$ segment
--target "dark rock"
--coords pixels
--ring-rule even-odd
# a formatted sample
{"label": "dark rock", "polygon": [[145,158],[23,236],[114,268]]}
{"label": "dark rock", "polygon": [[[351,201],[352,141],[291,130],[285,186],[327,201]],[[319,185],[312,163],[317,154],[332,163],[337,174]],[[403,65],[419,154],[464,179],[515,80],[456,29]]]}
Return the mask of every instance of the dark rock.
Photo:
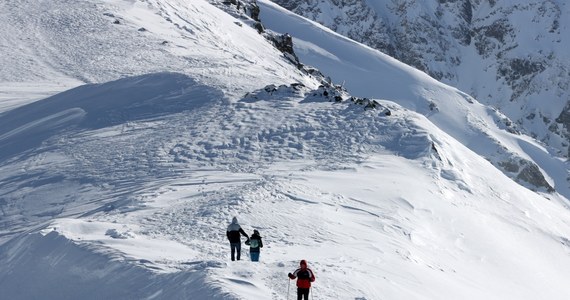
{"label": "dark rock", "polygon": [[260,22],[259,16],[260,12],[260,9],[256,2],[253,2],[250,6],[249,8],[250,12],[250,17],[254,20],[258,22]]}
{"label": "dark rock", "polygon": [[[567,102],[566,106],[564,108],[560,114],[556,119],[556,123],[561,124],[564,129],[564,133],[562,135],[567,139],[565,140],[570,140],[570,102]],[[557,126],[551,126],[549,131],[553,131],[558,128],[555,127]],[[567,154],[566,152],[567,157],[570,157],[570,148],[567,148]]]}
{"label": "dark rock", "polygon": [[264,32],[265,30],[265,29],[262,23],[260,22],[256,22],[254,25],[254,27],[260,34]]}
{"label": "dark rock", "polygon": [[546,180],[537,165],[529,161],[524,161],[523,163],[524,167],[517,177],[517,179],[530,184],[537,188],[545,188],[547,192],[554,192],[555,190]]}

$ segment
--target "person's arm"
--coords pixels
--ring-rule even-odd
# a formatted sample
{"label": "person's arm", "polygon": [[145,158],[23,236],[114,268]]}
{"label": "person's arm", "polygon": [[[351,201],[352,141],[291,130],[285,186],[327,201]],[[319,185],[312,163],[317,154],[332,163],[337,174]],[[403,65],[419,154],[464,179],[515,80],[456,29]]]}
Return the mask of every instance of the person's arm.
{"label": "person's arm", "polygon": [[248,239],[249,239],[249,237],[241,227],[240,226],[239,232],[243,235]]}
{"label": "person's arm", "polygon": [[298,271],[299,273],[300,269],[296,269],[293,273],[289,273],[288,275],[290,279],[296,279],[297,277]]}
{"label": "person's arm", "polygon": [[311,276],[310,278],[310,282],[314,282],[315,280],[314,272],[313,271],[309,269]]}
{"label": "person's arm", "polygon": [[263,243],[261,237],[259,239],[259,248],[262,248],[263,247]]}

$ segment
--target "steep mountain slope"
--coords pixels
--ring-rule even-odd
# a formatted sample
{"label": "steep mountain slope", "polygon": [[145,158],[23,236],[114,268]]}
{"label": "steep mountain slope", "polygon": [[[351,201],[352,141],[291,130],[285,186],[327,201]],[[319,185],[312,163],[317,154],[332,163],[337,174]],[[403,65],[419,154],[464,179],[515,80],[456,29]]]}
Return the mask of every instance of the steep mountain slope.
{"label": "steep mountain slope", "polygon": [[[54,19],[103,20],[97,25],[110,27],[92,37],[70,34],[71,42],[55,42],[64,37],[66,26],[37,25],[35,36],[44,36],[47,46],[28,48],[38,40],[17,42],[36,54],[5,47],[15,63],[57,61],[36,71],[39,77],[18,79],[5,72],[2,83],[8,103],[0,114],[0,265],[0,299],[114,298],[139,299],[287,299],[295,292],[286,275],[306,258],[318,276],[312,291],[313,299],[534,299],[538,298],[563,299],[570,291],[565,283],[570,267],[570,214],[565,207],[566,198],[557,193],[537,193],[521,187],[465,145],[468,141],[489,145],[489,134],[512,150],[523,138],[501,131],[489,112],[464,94],[357,43],[343,39],[303,19],[261,3],[273,16],[275,31],[287,20],[291,29],[322,36],[314,39],[301,39],[299,57],[341,58],[340,53],[369,53],[364,61],[339,59],[322,72],[353,74],[372,56],[376,73],[358,79],[374,81],[377,75],[397,73],[391,87],[383,83],[387,100],[360,98],[375,89],[347,79],[349,92],[322,79],[317,70],[297,66],[254,28],[256,22],[237,10],[237,4],[209,3],[200,0],[90,1],[13,1],[2,4],[12,19],[28,17],[18,25],[31,29],[37,20],[51,17],[22,13],[45,9]],[[225,232],[227,222],[236,215],[248,233],[257,228],[265,239],[260,262],[230,262]],[[80,53],[84,59],[97,56],[96,45],[120,45],[139,52],[137,40],[148,47],[133,67],[130,52],[114,53],[111,71],[73,61],[69,53]],[[452,128],[468,111],[489,130]],[[81,80],[94,82],[40,100],[36,99],[61,87],[76,85]],[[440,114],[428,115],[430,99],[439,107]],[[4,41],[18,41],[18,32],[2,35]],[[75,30],[88,33],[91,25],[78,22]],[[25,88],[34,80],[42,81],[33,91]],[[62,55],[46,55],[58,45]],[[540,149],[528,139],[529,150]],[[458,116],[445,124],[446,116]]]}
{"label": "steep mountain slope", "polygon": [[[76,130],[92,130],[147,118],[146,109],[162,103],[165,107],[156,108],[151,115],[168,115],[193,106],[185,103],[195,86],[207,85],[216,98],[232,101],[248,92],[270,83],[277,84],[297,82],[316,87],[319,81],[305,76],[270,43],[253,29],[204,1],[199,1],[188,7],[187,1],[141,1],[130,3],[119,1],[91,1],[78,3],[66,1],[44,2],[19,0],[0,4],[6,17],[1,19],[8,25],[1,39],[10,66],[19,66],[13,71],[9,68],[0,70],[0,81],[6,88],[4,94],[8,101],[0,105],[6,112],[2,113],[0,164],[14,167],[13,172],[4,172],[1,185],[3,192],[2,209],[7,217],[1,223],[16,225],[27,222],[27,202],[36,207],[37,199],[44,199],[43,191],[36,196],[26,191],[22,193],[22,186],[65,179],[65,172],[56,171],[56,175],[32,170],[23,166],[36,164],[24,162],[29,159],[44,160],[43,156],[30,158],[26,153],[46,142],[60,143],[59,133],[68,131],[70,125]],[[83,81],[104,82],[124,75],[148,74],[140,78],[82,88],[79,92],[71,91],[25,107],[16,108],[28,102],[37,100],[36,90],[44,90],[39,95],[44,95],[60,88],[76,85]],[[33,213],[45,220],[62,213],[62,206],[69,202],[58,197],[40,205]],[[47,159],[54,168],[64,169],[67,163],[49,155]],[[171,75],[160,75],[159,71],[180,72],[192,77],[194,82]],[[118,167],[114,164],[98,171],[104,178]],[[100,89],[112,91],[113,96],[101,95]],[[27,88],[37,81],[36,89],[28,92]],[[62,198],[72,198],[81,205],[74,194]],[[14,228],[7,227],[2,232],[14,232]],[[80,198],[90,202],[91,194]],[[130,179],[137,175],[120,173]],[[120,148],[110,147],[111,155]],[[203,15],[199,19],[194,16],[199,12]],[[96,198],[105,199],[114,197],[102,196]],[[82,176],[72,179],[81,181]],[[25,39],[25,32],[31,32]]]}
{"label": "steep mountain slope", "polygon": [[429,117],[432,122],[461,142],[490,161],[498,168],[516,181],[533,189],[556,190],[568,197],[570,191],[566,176],[568,164],[551,155],[548,150],[528,137],[519,134],[517,126],[505,116],[494,109],[480,105],[477,101],[464,93],[436,81],[425,74],[388,57],[377,51],[366,47],[331,32],[314,23],[309,22],[294,14],[289,13],[268,1],[259,1],[262,9],[261,15],[268,27],[280,31],[289,31],[294,37],[296,52],[302,61],[315,66],[333,78],[335,82],[341,82],[352,92],[362,97],[391,99],[408,108]]}
{"label": "steep mountain slope", "polygon": [[342,34],[380,50],[404,62],[428,73],[435,78],[463,90],[484,103],[496,107],[520,126],[521,130],[537,138],[555,149],[562,157],[568,157],[568,148],[570,141],[568,130],[569,89],[570,81],[568,49],[570,42],[566,33],[570,27],[570,7],[566,1],[487,1],[471,0],[437,1],[381,0],[375,1],[361,0],[343,1],[327,0],[323,1],[307,0],[275,0],[274,2],[320,23]]}
{"label": "steep mountain slope", "polygon": [[[179,0],[161,1],[119,1],[107,0],[85,1],[43,1],[17,0],[0,3],[0,8],[4,17],[0,19],[0,25],[4,34],[0,38],[0,49],[7,54],[0,58],[2,65],[7,67],[0,69],[0,83],[11,90],[3,90],[4,98],[11,98],[19,93],[18,86],[28,91],[27,83],[43,83],[49,87],[61,84],[65,87],[77,86],[82,83],[101,83],[125,77],[166,71],[187,74],[211,85],[222,88],[231,96],[238,97],[263,85],[296,82],[306,80],[278,51],[253,29],[220,10],[212,10],[206,1],[197,1],[188,8],[188,1]],[[205,15],[200,18],[195,18],[196,11],[202,11]],[[233,42],[238,37],[241,43]]]}

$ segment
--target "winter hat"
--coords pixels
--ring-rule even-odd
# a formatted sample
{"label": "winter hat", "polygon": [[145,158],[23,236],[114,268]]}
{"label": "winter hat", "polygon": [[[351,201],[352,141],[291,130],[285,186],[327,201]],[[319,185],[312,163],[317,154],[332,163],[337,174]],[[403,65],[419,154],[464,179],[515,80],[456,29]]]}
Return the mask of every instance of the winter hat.
{"label": "winter hat", "polygon": [[305,261],[304,259],[300,261],[300,266],[304,266],[302,265],[307,266],[307,264],[306,259]]}
{"label": "winter hat", "polygon": [[232,219],[232,223],[237,224],[238,222],[237,217],[233,217]]}
{"label": "winter hat", "polygon": [[254,232],[253,230],[254,234],[255,234],[259,235],[259,231],[255,229],[254,228]]}

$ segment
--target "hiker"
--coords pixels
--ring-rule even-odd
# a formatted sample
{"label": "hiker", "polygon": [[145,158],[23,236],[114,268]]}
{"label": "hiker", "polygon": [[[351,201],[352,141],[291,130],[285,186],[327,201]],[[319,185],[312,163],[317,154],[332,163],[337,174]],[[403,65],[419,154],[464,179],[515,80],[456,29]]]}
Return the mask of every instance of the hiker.
{"label": "hiker", "polygon": [[254,230],[253,233],[250,238],[248,242],[247,240],[245,244],[250,246],[250,253],[251,261],[255,262],[259,261],[260,252],[260,248],[264,247],[263,246],[262,239],[260,235],[258,230]]}
{"label": "hiker", "polygon": [[[239,262],[241,253],[241,238],[240,234],[244,235],[249,242],[249,237],[241,227],[238,222],[237,217],[233,217],[231,224],[227,227],[227,237],[230,243],[231,249],[231,260],[234,261],[236,257]],[[236,251],[237,253],[237,258],[236,255]]]}
{"label": "hiker", "polygon": [[297,284],[297,300],[302,300],[303,296],[305,300],[309,300],[309,294],[311,283],[315,281],[315,277],[313,271],[307,267],[307,263],[306,260],[300,260],[300,267],[292,273],[289,273],[288,276],[291,280],[297,279],[296,286]]}

